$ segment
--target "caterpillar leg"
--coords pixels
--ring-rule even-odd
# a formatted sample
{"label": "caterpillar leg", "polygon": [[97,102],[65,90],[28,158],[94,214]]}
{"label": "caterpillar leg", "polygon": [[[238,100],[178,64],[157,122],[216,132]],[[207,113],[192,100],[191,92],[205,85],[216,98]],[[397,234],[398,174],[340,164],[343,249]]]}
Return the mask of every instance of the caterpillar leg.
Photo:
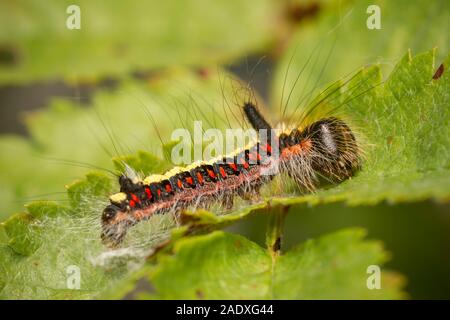
{"label": "caterpillar leg", "polygon": [[238,190],[238,194],[241,198],[250,202],[251,203],[257,203],[261,201],[262,199],[260,192],[261,185],[259,184],[257,184],[246,190],[244,189],[240,189]]}
{"label": "caterpillar leg", "polygon": [[233,206],[234,202],[234,196],[231,194],[225,194],[224,196],[223,194],[221,201],[221,205],[224,210],[231,210]]}

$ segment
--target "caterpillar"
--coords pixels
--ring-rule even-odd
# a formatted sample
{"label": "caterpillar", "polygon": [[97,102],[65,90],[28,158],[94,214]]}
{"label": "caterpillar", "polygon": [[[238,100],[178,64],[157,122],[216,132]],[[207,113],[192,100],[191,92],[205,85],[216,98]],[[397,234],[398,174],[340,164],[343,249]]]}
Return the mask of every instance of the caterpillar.
{"label": "caterpillar", "polygon": [[[277,131],[262,115],[254,102],[243,103],[242,110],[247,120],[254,129],[261,133],[257,141],[251,145],[228,156],[216,158],[206,162],[194,163],[186,167],[176,167],[161,175],[150,175],[143,180],[130,169],[119,177],[120,192],[110,196],[108,205],[104,208],[101,218],[101,242],[110,247],[120,246],[130,227],[155,215],[174,214],[191,207],[208,207],[217,202],[225,209],[231,209],[234,197],[238,196],[248,201],[258,201],[260,188],[271,181],[277,173],[289,175],[301,192],[312,192],[325,181],[338,183],[351,177],[360,166],[360,149],[352,131],[344,120],[336,116],[325,117],[314,122],[306,127]],[[268,174],[273,168],[277,169],[274,174]]]}

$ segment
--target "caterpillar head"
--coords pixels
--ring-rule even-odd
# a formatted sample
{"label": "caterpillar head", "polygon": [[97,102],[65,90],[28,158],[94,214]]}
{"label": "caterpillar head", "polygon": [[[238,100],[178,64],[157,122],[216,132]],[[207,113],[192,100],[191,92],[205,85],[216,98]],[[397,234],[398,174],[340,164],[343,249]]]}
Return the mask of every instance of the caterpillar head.
{"label": "caterpillar head", "polygon": [[117,247],[123,240],[129,227],[134,223],[129,217],[128,213],[121,210],[122,209],[114,204],[109,204],[103,211],[101,220],[102,228],[102,232],[101,237],[103,244],[109,247]]}
{"label": "caterpillar head", "polygon": [[129,227],[134,224],[134,220],[130,212],[131,211],[129,198],[128,194],[129,192],[138,190],[141,186],[132,182],[132,180],[123,174],[119,179],[120,188],[121,192],[111,195],[109,199],[111,204],[104,208],[101,219],[102,229],[101,239],[104,244],[110,247],[117,247],[123,240]]}

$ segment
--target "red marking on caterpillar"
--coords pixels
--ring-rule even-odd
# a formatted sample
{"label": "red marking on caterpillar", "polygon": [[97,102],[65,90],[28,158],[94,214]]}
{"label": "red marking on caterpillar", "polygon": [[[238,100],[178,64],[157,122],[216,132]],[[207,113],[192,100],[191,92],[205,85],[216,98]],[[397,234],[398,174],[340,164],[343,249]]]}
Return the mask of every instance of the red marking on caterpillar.
{"label": "red marking on caterpillar", "polygon": [[216,178],[216,176],[213,170],[207,169],[207,170],[209,177],[213,179],[214,181]]}
{"label": "red marking on caterpillar", "polygon": [[[150,189],[147,187],[145,187],[145,192],[147,196],[148,199],[152,199],[152,195]],[[179,179],[178,181],[180,182]]]}
{"label": "red marking on caterpillar", "polygon": [[226,178],[227,174],[226,174],[224,169],[222,168],[224,167],[220,167],[219,170],[222,178]]}
{"label": "red marking on caterpillar", "polygon": [[200,185],[203,185],[203,178],[200,172],[197,172],[197,179]]}
{"label": "red marking on caterpillar", "polygon": [[359,151],[354,134],[343,120],[335,117],[324,118],[311,124],[302,130],[295,129],[275,135],[271,127],[252,103],[246,103],[243,108],[246,117],[255,130],[268,130],[267,141],[259,141],[246,149],[226,158],[219,158],[215,161],[179,169],[176,173],[163,176],[162,180],[153,179],[133,181],[124,175],[119,178],[121,193],[110,198],[111,204],[104,209],[102,217],[102,238],[104,243],[110,246],[117,246],[122,242],[127,232],[128,228],[157,214],[177,213],[192,206],[196,206],[201,199],[201,207],[207,207],[218,202],[228,209],[234,196],[239,195],[245,199],[251,199],[259,196],[259,189],[273,179],[274,174],[266,174],[275,167],[279,169],[275,173],[285,174],[291,177],[301,191],[306,192],[313,191],[323,179],[333,182],[339,182],[351,177],[359,165]]}
{"label": "red marking on caterpillar", "polygon": [[135,194],[131,193],[131,197],[134,202],[139,203],[140,203],[140,200],[139,199]]}

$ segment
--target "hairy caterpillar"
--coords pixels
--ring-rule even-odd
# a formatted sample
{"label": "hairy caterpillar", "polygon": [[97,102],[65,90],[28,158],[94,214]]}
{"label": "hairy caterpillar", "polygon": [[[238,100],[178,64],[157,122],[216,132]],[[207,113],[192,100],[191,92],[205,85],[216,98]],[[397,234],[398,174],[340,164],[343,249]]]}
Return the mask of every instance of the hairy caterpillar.
{"label": "hairy caterpillar", "polygon": [[246,102],[243,106],[243,111],[248,121],[256,131],[267,131],[266,138],[260,139],[253,145],[230,156],[217,158],[207,162],[195,163],[186,167],[177,167],[162,175],[154,175],[141,179],[131,171],[119,176],[120,192],[109,197],[110,203],[104,210],[101,218],[102,226],[102,239],[105,244],[112,247],[120,245],[130,227],[155,215],[170,213],[174,214],[190,207],[207,207],[214,203],[219,203],[226,208],[233,206],[233,198],[237,195],[247,200],[258,200],[260,187],[272,180],[274,174],[266,174],[267,170],[277,166],[279,173],[286,174],[294,180],[299,189],[304,192],[313,191],[324,179],[336,183],[351,177],[360,164],[360,153],[354,134],[345,122],[337,117],[326,117],[314,122],[303,129],[293,129],[276,132],[260,113],[252,102]]}

